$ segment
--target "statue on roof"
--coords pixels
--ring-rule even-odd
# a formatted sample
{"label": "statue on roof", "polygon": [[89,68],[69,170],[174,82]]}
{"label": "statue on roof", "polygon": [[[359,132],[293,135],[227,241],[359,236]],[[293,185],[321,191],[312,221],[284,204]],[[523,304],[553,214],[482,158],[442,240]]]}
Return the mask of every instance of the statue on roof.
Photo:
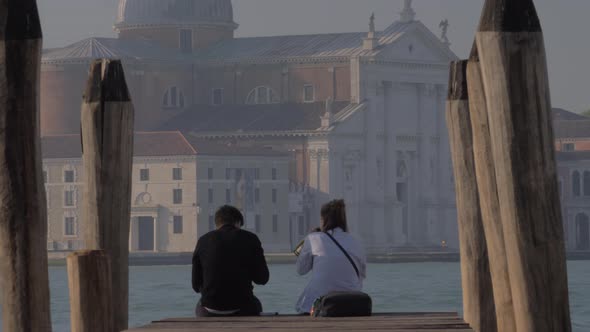
{"label": "statue on roof", "polygon": [[410,22],[414,21],[415,15],[416,14],[412,7],[412,0],[404,0],[404,7],[401,13],[400,12],[401,21],[404,22]]}
{"label": "statue on roof", "polygon": [[370,18],[370,25],[369,23],[370,30],[368,31],[372,32],[375,32],[375,15],[373,12]]}
{"label": "statue on roof", "polygon": [[448,19],[445,19],[441,21],[439,25],[439,28],[441,28],[441,36],[440,38],[443,43],[447,45],[450,45],[450,42],[447,35],[449,24],[449,23]]}

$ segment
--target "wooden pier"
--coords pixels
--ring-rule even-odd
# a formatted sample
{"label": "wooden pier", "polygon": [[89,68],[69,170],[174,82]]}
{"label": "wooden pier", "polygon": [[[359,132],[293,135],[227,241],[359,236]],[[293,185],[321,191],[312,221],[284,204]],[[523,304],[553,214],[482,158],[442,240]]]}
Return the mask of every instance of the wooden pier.
{"label": "wooden pier", "polygon": [[190,331],[209,332],[217,332],[230,331],[234,332],[262,330],[276,332],[299,331],[297,332],[316,331],[395,331],[412,332],[416,331],[423,332],[474,332],[456,313],[441,312],[439,313],[409,313],[377,314],[371,317],[325,318],[315,318],[304,316],[291,315],[283,316],[242,317],[220,318],[184,318],[155,321],[143,327],[128,330],[127,332],[186,332]]}

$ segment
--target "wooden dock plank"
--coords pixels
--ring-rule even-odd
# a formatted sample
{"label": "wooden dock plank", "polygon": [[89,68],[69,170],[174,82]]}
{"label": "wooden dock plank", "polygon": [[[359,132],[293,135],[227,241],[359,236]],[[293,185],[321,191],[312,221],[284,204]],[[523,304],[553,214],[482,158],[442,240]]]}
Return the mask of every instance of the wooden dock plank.
{"label": "wooden dock plank", "polygon": [[288,316],[235,317],[221,318],[171,318],[153,322],[147,326],[128,330],[128,332],[186,332],[190,331],[219,332],[231,331],[235,332],[261,330],[276,332],[311,331],[355,331],[436,332],[474,332],[456,313],[396,313],[394,314],[377,314],[371,317],[318,318],[292,315]]}

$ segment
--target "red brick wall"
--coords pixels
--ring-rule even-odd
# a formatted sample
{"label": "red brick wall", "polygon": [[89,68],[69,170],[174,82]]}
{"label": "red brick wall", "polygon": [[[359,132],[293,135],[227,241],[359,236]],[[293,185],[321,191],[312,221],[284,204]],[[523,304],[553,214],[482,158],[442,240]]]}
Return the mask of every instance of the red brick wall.
{"label": "red brick wall", "polygon": [[350,71],[347,65],[335,67],[329,64],[322,66],[292,66],[286,67],[281,64],[270,64],[266,65],[248,65],[207,68],[200,68],[196,70],[195,75],[196,82],[195,89],[195,96],[197,104],[209,104],[211,100],[211,90],[215,88],[224,88],[224,103],[229,104],[233,103],[244,104],[249,93],[258,86],[270,86],[281,99],[281,102],[303,102],[304,85],[310,84],[315,87],[315,101],[323,101],[330,97],[337,101],[343,101],[350,100]]}

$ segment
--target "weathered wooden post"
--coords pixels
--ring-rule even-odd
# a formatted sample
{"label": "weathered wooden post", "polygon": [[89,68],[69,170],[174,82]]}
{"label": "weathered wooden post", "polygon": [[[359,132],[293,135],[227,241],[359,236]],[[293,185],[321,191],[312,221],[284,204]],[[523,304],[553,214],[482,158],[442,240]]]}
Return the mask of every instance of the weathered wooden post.
{"label": "weathered wooden post", "polygon": [[467,67],[467,75],[470,117],[473,136],[473,146],[476,174],[483,225],[485,233],[492,281],[497,323],[499,332],[511,332],[516,331],[516,327],[505,246],[497,190],[493,156],[492,151],[485,94],[481,74],[479,58],[476,45],[474,45]]}
{"label": "weathered wooden post", "polygon": [[559,198],[551,117],[551,108],[546,59],[542,29],[532,0],[486,0],[476,38],[480,59],[486,99],[500,209],[516,323],[517,332],[571,331],[563,225]]}
{"label": "weathered wooden post", "polygon": [[464,316],[465,321],[473,327],[477,332],[496,332],[496,321],[486,242],[479,205],[478,192],[473,153],[473,148],[466,75],[467,61],[451,62],[448,99],[447,97],[446,115],[455,180],[457,209],[459,230]]}
{"label": "weathered wooden post", "polygon": [[47,214],[40,145],[39,108],[39,88],[42,33],[36,2],[32,0],[1,0],[0,5],[0,194],[0,287],[2,295],[3,318],[2,322],[3,330],[8,332],[51,331],[47,252]]}
{"label": "weathered wooden post", "polygon": [[97,60],[91,64],[90,72],[81,113],[84,169],[85,174],[84,219],[86,223],[86,244],[88,249],[102,249],[111,257],[112,283],[112,295],[114,314],[114,327],[116,332],[127,329],[128,323],[128,269],[131,192],[131,178],[133,155],[133,134],[134,110],[125,80],[123,68],[119,60]]}
{"label": "weathered wooden post", "polygon": [[74,253],[67,257],[68,285],[69,285],[71,318],[71,332],[97,332],[114,331],[111,271],[111,265],[110,258],[105,251],[99,250],[94,251],[82,251]]}

